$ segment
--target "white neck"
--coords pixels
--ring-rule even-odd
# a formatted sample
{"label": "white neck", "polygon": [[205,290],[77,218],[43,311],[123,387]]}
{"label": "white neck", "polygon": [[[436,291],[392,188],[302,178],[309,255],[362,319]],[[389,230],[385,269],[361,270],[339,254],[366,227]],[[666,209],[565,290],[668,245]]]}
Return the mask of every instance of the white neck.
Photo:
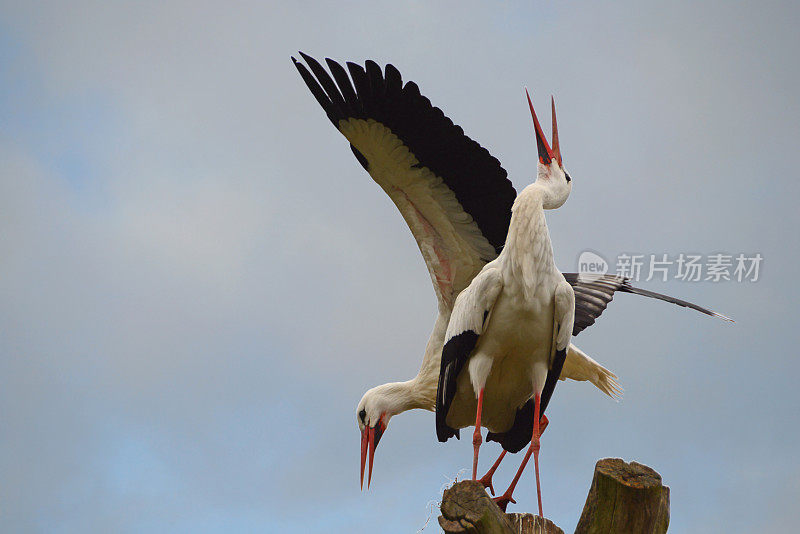
{"label": "white neck", "polygon": [[533,185],[541,192],[542,209],[556,209],[562,206],[568,198],[571,190],[571,185],[566,179],[566,173],[558,164],[554,159],[550,164],[546,165],[540,162],[537,165],[537,178]]}
{"label": "white neck", "polygon": [[429,388],[418,380],[419,376],[413,379],[402,382],[394,382],[381,385],[373,388],[372,393],[380,399],[379,404],[388,415],[393,416],[412,409],[422,409],[434,411],[435,407],[435,401],[436,389],[434,386],[432,396]]}
{"label": "white neck", "polygon": [[450,310],[444,310],[438,316],[426,347],[424,358],[417,376],[408,381],[387,383],[373,388],[365,394],[371,397],[371,404],[376,403],[379,410],[384,411],[393,416],[411,409],[424,409],[430,411],[435,411],[435,405],[442,349],[445,335],[450,315]]}
{"label": "white neck", "polygon": [[551,243],[544,213],[543,203],[548,191],[538,181],[526,187],[517,197],[512,208],[512,215],[505,247],[501,253],[500,259],[503,270],[509,274],[509,283],[518,283],[527,300],[535,296],[538,284],[544,279],[542,273],[556,271]]}

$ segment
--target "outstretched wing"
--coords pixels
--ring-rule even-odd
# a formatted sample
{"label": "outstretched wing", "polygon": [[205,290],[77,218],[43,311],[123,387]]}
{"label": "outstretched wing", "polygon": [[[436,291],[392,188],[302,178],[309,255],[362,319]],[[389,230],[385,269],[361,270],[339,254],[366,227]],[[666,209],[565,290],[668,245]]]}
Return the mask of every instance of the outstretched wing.
{"label": "outstretched wing", "polygon": [[466,287],[483,266],[498,255],[504,244],[516,193],[500,163],[487,150],[471,139],[424,96],[414,82],[403,83],[400,73],[390,64],[382,71],[374,61],[367,61],[364,67],[348,62],[347,71],[338,63],[326,58],[330,74],[314,59],[301,53],[309,68],[292,58],[303,79],[334,125],[348,140],[356,158],[395,203],[415,237],[430,273],[439,302],[440,310],[449,312],[458,293]]}
{"label": "outstretched wing", "polygon": [[488,266],[475,277],[469,287],[459,294],[456,300],[447,330],[441,360],[436,403],[436,427],[438,440],[443,442],[453,436],[458,436],[458,430],[448,426],[446,420],[449,409],[457,389],[457,378],[470,356],[484,330],[487,319],[503,286],[502,274],[497,267]]}
{"label": "outstretched wing", "polygon": [[639,295],[660,300],[696,310],[707,315],[715,316],[729,321],[733,321],[725,316],[687,301],[632,286],[629,278],[620,276],[608,274],[600,275],[585,275],[578,273],[563,273],[564,277],[573,288],[575,295],[575,316],[572,336],[575,336],[587,327],[592,325],[603,312],[617,291]]}

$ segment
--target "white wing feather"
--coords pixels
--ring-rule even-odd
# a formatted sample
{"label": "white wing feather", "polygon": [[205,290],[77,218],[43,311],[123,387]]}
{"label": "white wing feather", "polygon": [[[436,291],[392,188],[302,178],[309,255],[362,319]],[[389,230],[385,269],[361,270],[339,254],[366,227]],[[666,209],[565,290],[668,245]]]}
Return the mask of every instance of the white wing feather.
{"label": "white wing feather", "polygon": [[419,167],[419,162],[398,137],[382,124],[371,119],[350,119],[339,121],[339,130],[369,161],[369,174],[382,187],[398,208],[415,238],[428,268],[439,303],[440,311],[450,311],[456,296],[463,290],[486,263],[497,257],[494,248],[483,235],[471,215],[465,212],[453,193],[440,178],[425,167]]}
{"label": "white wing feather", "polygon": [[501,270],[490,263],[477,275],[466,289],[460,293],[456,299],[445,337],[445,344],[455,336],[467,331],[471,331],[480,336],[483,332],[487,317],[503,287],[503,279]]}

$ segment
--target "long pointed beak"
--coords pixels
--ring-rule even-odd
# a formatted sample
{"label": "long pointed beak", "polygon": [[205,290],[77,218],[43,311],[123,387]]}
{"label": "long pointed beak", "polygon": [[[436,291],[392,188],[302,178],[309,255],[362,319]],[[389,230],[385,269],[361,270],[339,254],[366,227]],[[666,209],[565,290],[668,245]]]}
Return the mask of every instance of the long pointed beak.
{"label": "long pointed beak", "polygon": [[559,164],[559,166],[563,166],[558,135],[554,97],[551,94],[552,125],[552,151]]}
{"label": "long pointed beak", "polygon": [[539,158],[542,163],[549,164],[553,158],[553,153],[544,135],[536,114],[529,94],[527,88],[525,90],[534,124]]}
{"label": "long pointed beak", "polygon": [[360,473],[360,486],[363,491],[363,483],[365,467],[367,463],[367,456],[369,460],[368,467],[368,490],[370,488],[375,451],[386,427],[382,418],[376,426],[369,426],[361,430],[361,450]]}
{"label": "long pointed beak", "polygon": [[365,467],[367,453],[368,447],[368,428],[366,427],[361,430],[361,449],[360,472],[360,485],[362,491],[363,489],[363,482]]}
{"label": "long pointed beak", "polygon": [[369,446],[370,444],[369,453],[369,457],[368,480],[368,490],[371,484],[371,480],[373,465],[374,455],[376,446],[375,439],[375,427],[369,427]]}

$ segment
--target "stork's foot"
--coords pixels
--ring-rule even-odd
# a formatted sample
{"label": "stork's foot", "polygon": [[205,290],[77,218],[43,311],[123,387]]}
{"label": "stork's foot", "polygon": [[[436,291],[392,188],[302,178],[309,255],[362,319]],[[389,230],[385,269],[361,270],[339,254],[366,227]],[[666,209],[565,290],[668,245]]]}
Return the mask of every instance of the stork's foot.
{"label": "stork's foot", "polygon": [[508,491],[499,497],[496,497],[492,499],[499,508],[504,512],[506,512],[508,504],[512,503],[516,504],[516,502]]}
{"label": "stork's foot", "polygon": [[484,487],[489,489],[493,497],[495,494],[492,483],[492,479],[493,475],[499,466],[501,462],[506,455],[507,451],[503,450],[498,458],[491,468],[487,472],[479,481]]}
{"label": "stork's foot", "polygon": [[490,470],[490,471],[485,474],[482,478],[478,480],[483,486],[489,490],[492,496],[494,496],[495,492],[493,488],[492,479],[494,472]]}

